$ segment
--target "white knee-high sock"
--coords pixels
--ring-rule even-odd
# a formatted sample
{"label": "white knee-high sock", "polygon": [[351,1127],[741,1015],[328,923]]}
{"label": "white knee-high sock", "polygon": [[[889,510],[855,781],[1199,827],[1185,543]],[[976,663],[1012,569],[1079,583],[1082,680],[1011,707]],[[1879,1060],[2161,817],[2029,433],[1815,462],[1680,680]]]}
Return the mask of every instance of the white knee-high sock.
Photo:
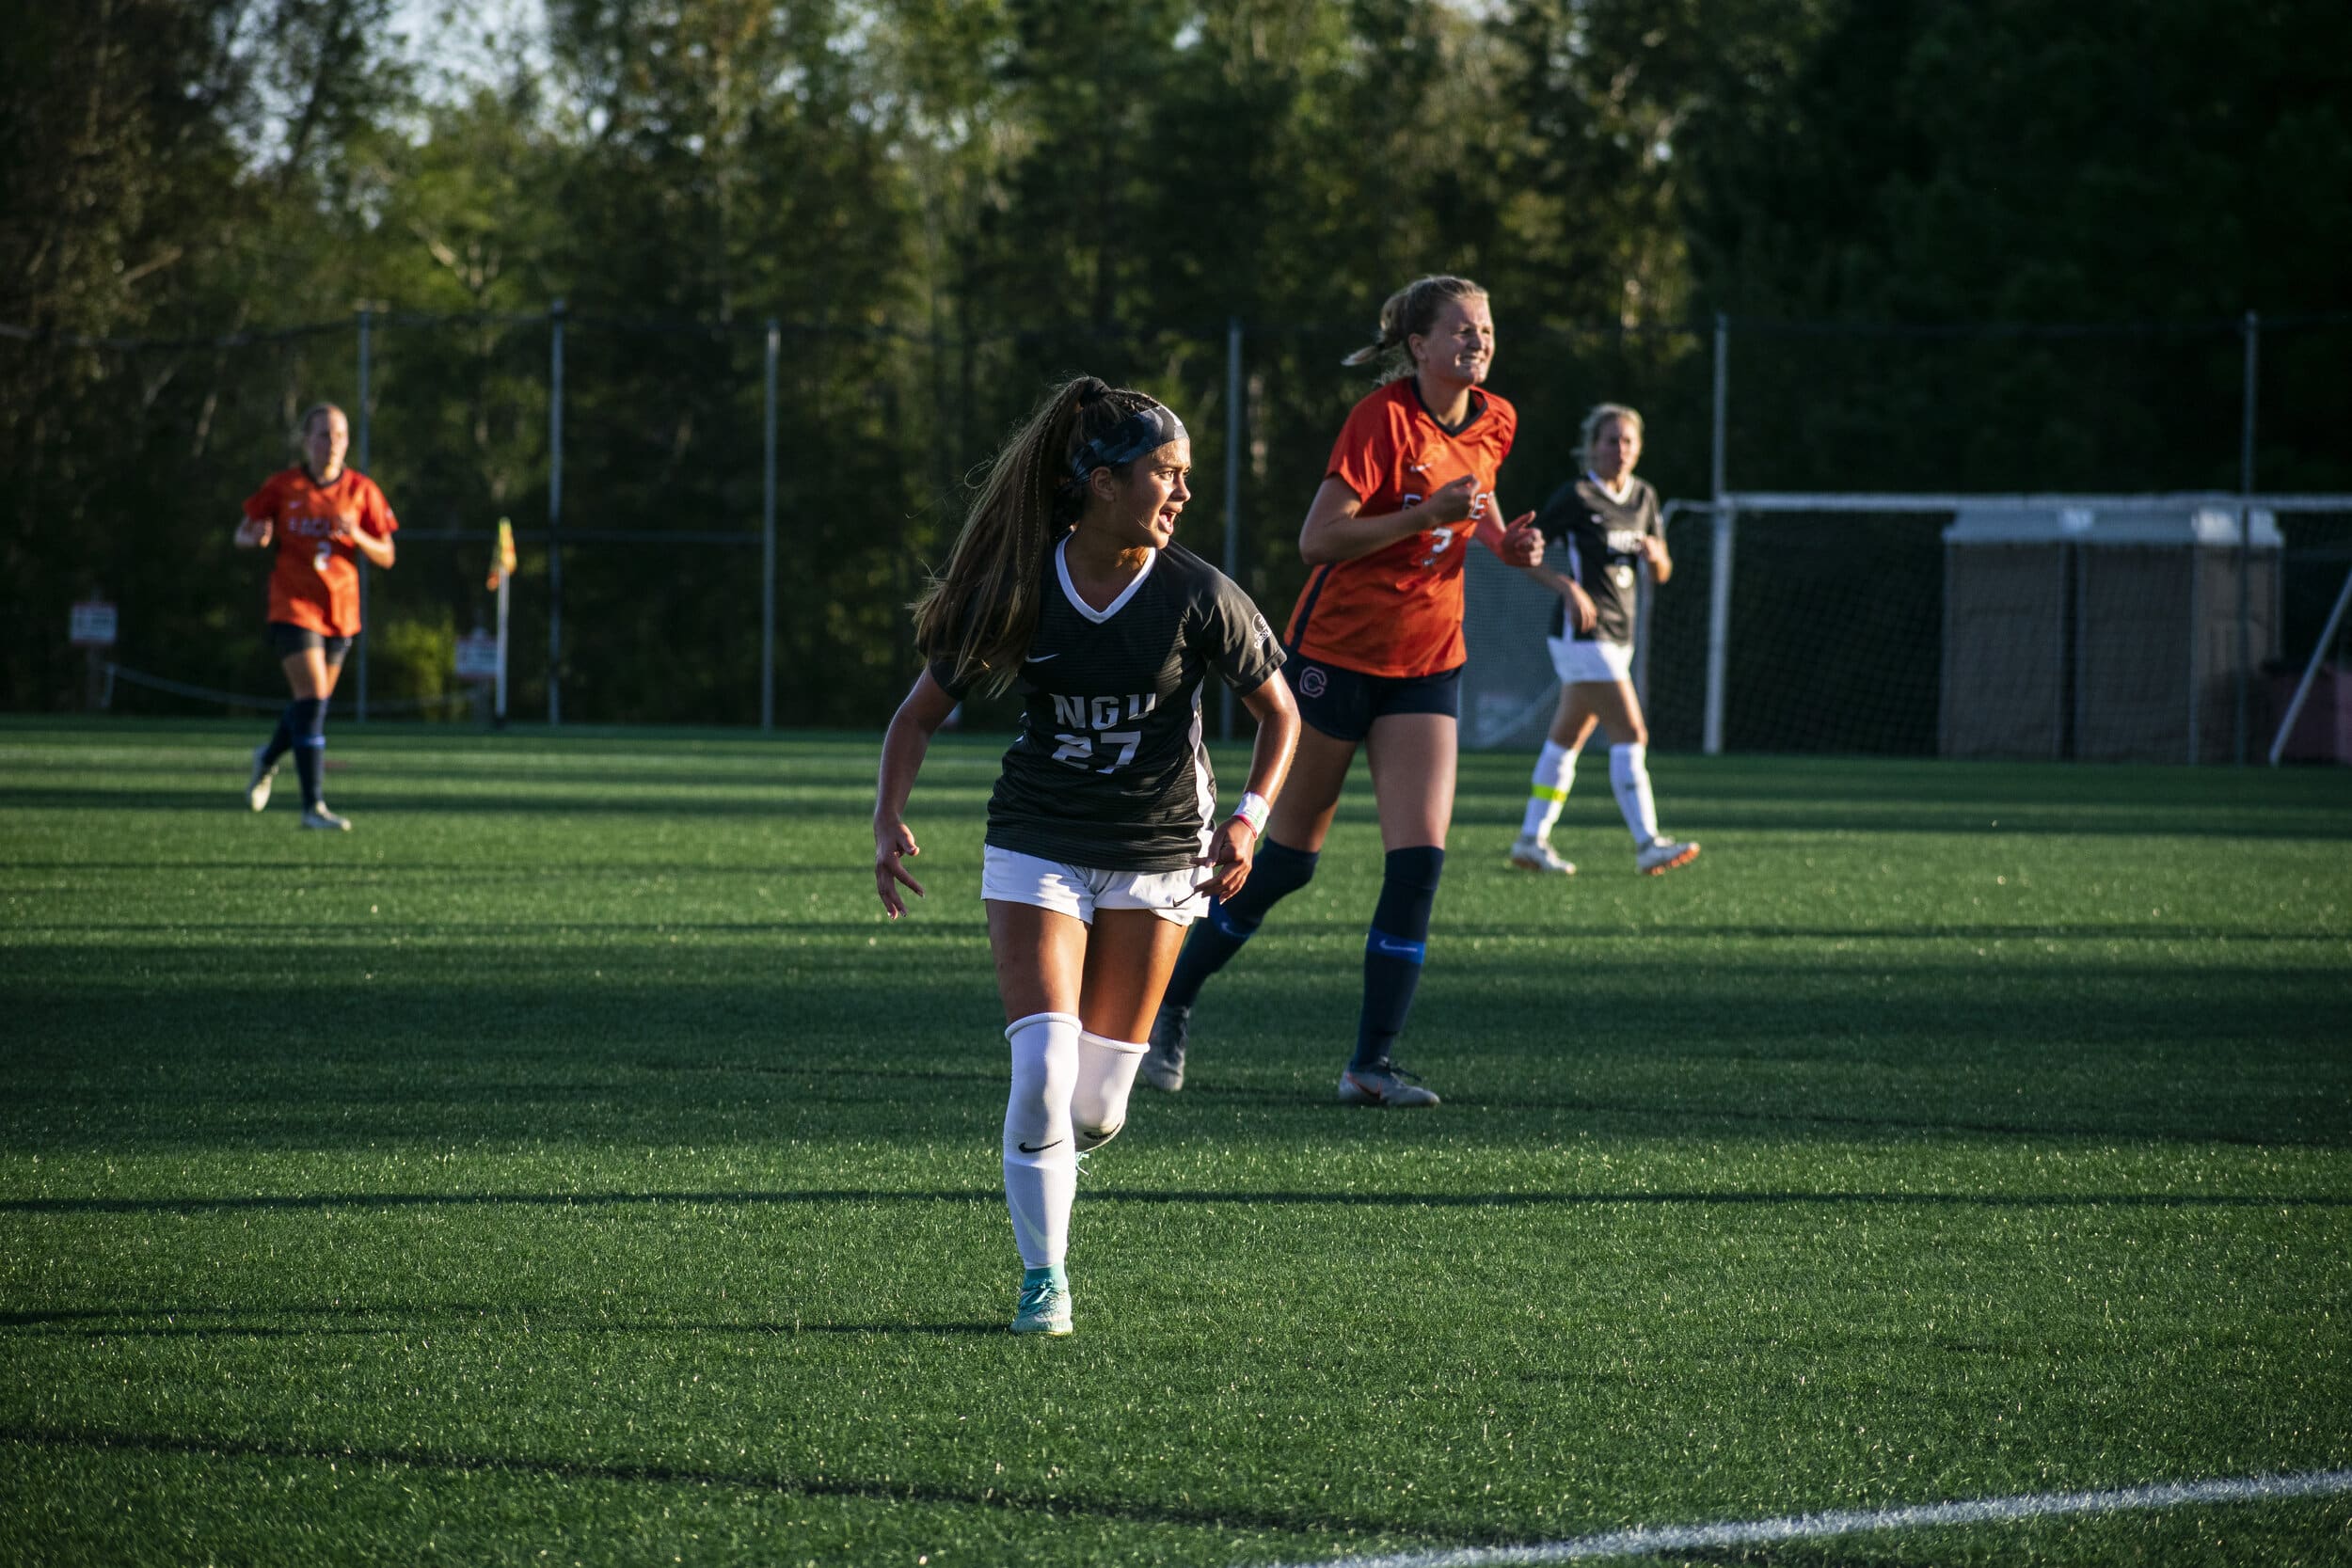
{"label": "white knee-high sock", "polygon": [[1069,1013],[1040,1013],[1018,1019],[1005,1030],[1011,1053],[1012,1083],[1003,1130],[1003,1168],[1008,1205],[1024,1267],[1040,1268],[1064,1263],[1077,1171],[1070,1107],[1079,1061],[1080,1019]]}
{"label": "white knee-high sock", "polygon": [[1620,744],[1610,747],[1612,788],[1637,848],[1645,847],[1658,836],[1656,811],[1646,763],[1645,744]]}
{"label": "white knee-high sock", "polygon": [[1093,1145],[1105,1140],[1120,1129],[1126,1117],[1131,1089],[1142,1057],[1150,1049],[1148,1042],[1127,1042],[1111,1039],[1089,1031],[1079,1035],[1077,1069],[1071,1113],[1073,1128]]}
{"label": "white knee-high sock", "polygon": [[1560,816],[1570,788],[1581,748],[1565,748],[1548,738],[1534,766],[1531,782],[1531,792],[1523,820],[1521,837],[1545,840]]}

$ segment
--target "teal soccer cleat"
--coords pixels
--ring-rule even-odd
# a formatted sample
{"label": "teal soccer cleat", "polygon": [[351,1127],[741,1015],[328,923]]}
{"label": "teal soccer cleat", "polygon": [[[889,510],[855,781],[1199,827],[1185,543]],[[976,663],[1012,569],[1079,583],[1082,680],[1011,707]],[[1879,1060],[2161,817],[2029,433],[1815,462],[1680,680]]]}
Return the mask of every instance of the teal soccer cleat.
{"label": "teal soccer cleat", "polygon": [[1064,1336],[1073,1333],[1073,1325],[1070,1291],[1048,1278],[1024,1287],[1020,1294],[1011,1328],[1013,1333]]}

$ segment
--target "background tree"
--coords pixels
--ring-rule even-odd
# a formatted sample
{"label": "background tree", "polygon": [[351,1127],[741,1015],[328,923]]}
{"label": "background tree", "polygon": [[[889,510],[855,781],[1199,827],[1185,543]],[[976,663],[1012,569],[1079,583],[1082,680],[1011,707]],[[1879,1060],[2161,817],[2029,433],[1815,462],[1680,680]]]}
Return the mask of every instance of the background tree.
{"label": "background tree", "polygon": [[[2343,487],[2344,293],[2335,262],[2352,225],[2349,14],[2313,0],[2093,0],[2066,10],[2010,0],[1162,0],[1114,8],[1065,0],[508,0],[444,7],[429,68],[392,33],[394,0],[0,0],[0,702],[43,707],[79,699],[63,606],[102,583],[125,608],[124,664],[225,689],[274,689],[253,631],[260,578],[225,543],[229,510],[287,451],[294,412],[356,387],[354,311],[371,311],[370,464],[416,533],[398,571],[373,579],[372,689],[421,698],[447,680],[448,641],[488,610],[481,572],[498,517],[538,531],[548,516],[549,309],[565,302],[564,530],[566,645],[567,718],[741,721],[756,705],[763,323],[781,319],[782,720],[868,723],[912,673],[903,610],[957,522],[970,471],[1048,384],[1082,369],[1147,387],[1186,414],[1201,482],[1183,538],[1221,551],[1228,321],[1246,324],[1243,578],[1277,611],[1299,583],[1295,531],[1343,415],[1370,381],[1340,368],[1391,288],[1422,272],[1465,271],[1493,288],[1503,346],[1496,385],[1523,414],[1505,499],[1532,506],[1575,468],[1574,420],[1603,397],[1652,414],[1646,470],[1672,495],[1707,488],[1710,317],[1736,321],[1731,477],[1740,487],[2140,488],[2234,483],[2241,309],[2289,319],[2265,340],[2262,479],[2278,487]],[[516,607],[521,711],[545,697],[548,550],[530,547]],[[1812,569],[1854,594],[1925,559],[1893,531],[1851,537]]]}
{"label": "background tree", "polygon": [[[275,373],[230,388],[224,352],[202,340],[303,320],[348,286],[350,150],[363,130],[405,100],[405,68],[379,55],[390,0],[280,0],[267,7],[202,0],[105,0],[69,8],[6,0],[0,32],[11,40],[0,73],[0,321],[18,330],[0,360],[0,565],[12,607],[0,634],[0,688],[17,706],[79,702],[78,658],[62,646],[57,619],[69,600],[102,585],[122,603],[134,648],[191,679],[228,679],[233,669],[219,636],[232,623],[250,635],[259,597],[229,556],[233,505],[268,468],[282,462],[310,346],[300,335],[272,341]],[[225,445],[237,451],[241,481],[226,482],[215,464]],[[75,339],[148,339],[135,350],[108,350]]]}

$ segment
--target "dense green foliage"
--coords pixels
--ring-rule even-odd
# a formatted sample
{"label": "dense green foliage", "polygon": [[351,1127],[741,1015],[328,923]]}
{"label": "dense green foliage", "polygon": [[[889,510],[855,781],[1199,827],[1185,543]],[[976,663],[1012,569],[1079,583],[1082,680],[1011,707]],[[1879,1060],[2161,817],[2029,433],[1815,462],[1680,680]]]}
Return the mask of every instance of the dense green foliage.
{"label": "dense green foliage", "polygon": [[[1876,1505],[2352,1465],[2344,1324],[2352,1309],[2352,1052],[2345,1043],[2352,809],[2344,774],[1665,759],[1660,787],[1708,855],[1673,879],[1638,879],[1604,792],[1574,798],[1559,836],[1586,868],[1566,884],[1503,870],[1522,783],[1516,762],[1472,757],[1411,1047],[1449,1103],[1422,1116],[1361,1113],[1332,1101],[1379,864],[1368,800],[1351,792],[1322,872],[1201,1003],[1192,1083],[1176,1098],[1146,1092],[1082,1183],[1073,1235],[1074,1339],[1019,1343],[1004,1331],[1017,1269],[996,1181],[1006,1066],[975,883],[992,742],[943,743],[912,802],[933,895],[898,926],[880,918],[862,846],[874,738],[439,735],[383,728],[338,749],[348,836],[240,809],[244,726],[11,722],[0,731],[0,1542],[9,1562],[356,1561],[1260,1563]],[[1865,1537],[1771,1548],[1772,1562],[2341,1562],[2352,1505],[2341,1497]]]}
{"label": "dense green foliage", "polygon": [[[417,536],[548,517],[549,309],[567,305],[564,522],[578,537],[626,530],[750,536],[759,524],[762,324],[782,320],[783,722],[866,721],[908,673],[903,608],[956,522],[961,480],[1051,379],[1082,368],[1153,388],[1193,422],[1203,493],[1186,525],[1214,553],[1222,526],[1228,321],[1248,325],[1239,496],[1247,585],[1279,610],[1301,578],[1292,531],[1359,379],[1337,369],[1391,288],[1422,271],[1464,270],[1493,287],[1504,341],[1497,382],[1527,417],[1504,499],[1531,505],[1570,470],[1569,423],[1602,396],[1652,411],[1649,471],[1671,495],[1708,489],[1708,325],[1716,309],[1746,324],[1734,358],[1733,480],[1749,488],[2142,488],[2234,483],[2242,309],[2265,312],[2262,483],[2278,489],[2346,488],[2343,255],[2352,222],[2352,12],[2320,0],[2116,0],[2071,8],[1970,0],[1222,0],[1103,7],[1045,0],[582,0],[443,11],[429,49],[402,47],[392,0],[0,0],[0,706],[59,707],[79,701],[63,606],[97,587],[124,606],[124,663],[230,690],[276,686],[257,638],[257,563],[226,545],[235,502],[287,455],[286,425],[312,399],[352,395],[356,307],[373,305],[369,467],[416,534],[374,591],[374,689],[391,699],[437,691],[449,638],[484,614],[483,549]],[[758,577],[743,546],[586,544],[565,554],[566,717],[740,721],[756,712]],[[536,712],[546,685],[548,559],[531,548],[516,606],[520,706]],[[2114,332],[1932,335],[1951,324],[2106,324]]]}

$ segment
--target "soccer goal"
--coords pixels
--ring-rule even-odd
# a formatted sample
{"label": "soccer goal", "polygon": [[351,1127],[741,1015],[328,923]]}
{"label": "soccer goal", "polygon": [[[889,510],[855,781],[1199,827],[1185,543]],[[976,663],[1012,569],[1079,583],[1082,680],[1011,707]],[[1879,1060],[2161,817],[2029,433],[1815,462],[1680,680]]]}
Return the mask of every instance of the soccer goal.
{"label": "soccer goal", "polygon": [[[1965,757],[2207,762],[2259,759],[2269,748],[2294,682],[2264,668],[2310,656],[2352,542],[2352,495],[2249,495],[2193,492],[2107,495],[1740,493],[1666,507],[1675,575],[1662,588],[1644,579],[1637,608],[1636,680],[1657,745],[1709,752],[1836,752]],[[1473,550],[1469,589],[1470,663],[1465,676],[1464,744],[1479,749],[1539,745],[1557,692],[1545,646],[1554,598],[1529,579]]]}

